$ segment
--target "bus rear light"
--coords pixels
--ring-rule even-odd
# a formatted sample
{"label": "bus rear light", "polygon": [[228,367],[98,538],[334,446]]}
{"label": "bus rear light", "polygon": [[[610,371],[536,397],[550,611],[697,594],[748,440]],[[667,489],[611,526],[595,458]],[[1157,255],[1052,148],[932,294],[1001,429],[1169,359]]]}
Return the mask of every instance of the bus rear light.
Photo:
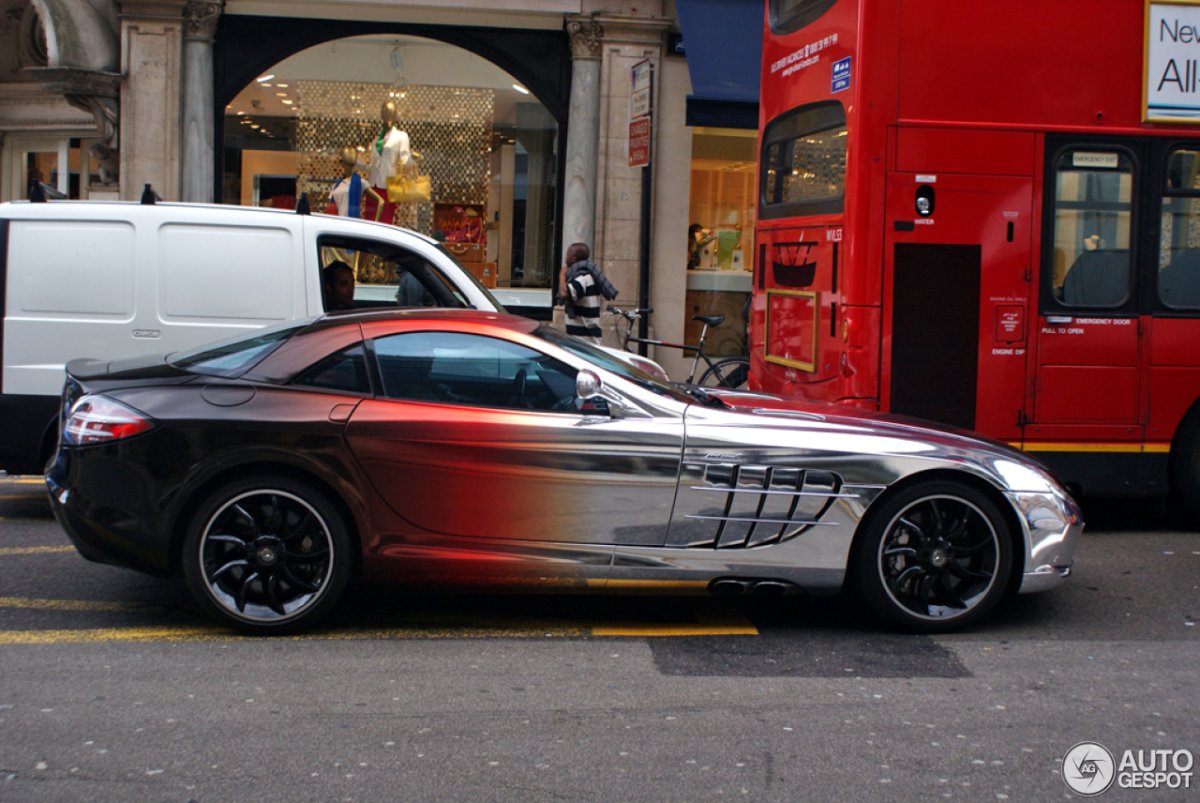
{"label": "bus rear light", "polygon": [[88,395],[78,400],[72,407],[63,427],[63,437],[65,441],[77,445],[87,445],[114,441],[133,436],[149,429],[153,426],[151,421],[135,410],[106,397],[97,395]]}

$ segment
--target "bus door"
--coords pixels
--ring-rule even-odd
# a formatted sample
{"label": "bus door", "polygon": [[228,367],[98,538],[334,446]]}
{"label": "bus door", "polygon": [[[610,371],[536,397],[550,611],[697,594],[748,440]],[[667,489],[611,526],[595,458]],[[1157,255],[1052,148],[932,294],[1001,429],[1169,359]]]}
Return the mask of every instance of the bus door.
{"label": "bus door", "polygon": [[1041,457],[1062,475],[1086,479],[1085,487],[1093,493],[1117,493],[1138,486],[1144,421],[1140,359],[1143,343],[1134,268],[1142,256],[1137,237],[1139,184],[1144,163],[1144,149],[1139,141],[1101,141],[1048,137],[1039,286],[1039,314],[1036,324],[1035,380],[1023,447]]}
{"label": "bus door", "polygon": [[884,331],[891,335],[883,343],[885,410],[976,430],[997,439],[1018,440],[1024,395],[1030,314],[1032,176],[891,172],[887,176],[886,203]]}

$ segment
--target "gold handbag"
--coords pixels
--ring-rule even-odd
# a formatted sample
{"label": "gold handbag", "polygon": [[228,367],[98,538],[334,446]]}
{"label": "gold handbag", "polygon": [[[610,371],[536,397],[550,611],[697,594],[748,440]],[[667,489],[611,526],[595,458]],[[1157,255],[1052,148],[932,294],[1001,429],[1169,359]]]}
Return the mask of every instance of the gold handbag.
{"label": "gold handbag", "polygon": [[419,175],[411,177],[402,175],[387,176],[387,191],[389,203],[412,203],[427,202],[431,200],[431,184],[429,175]]}

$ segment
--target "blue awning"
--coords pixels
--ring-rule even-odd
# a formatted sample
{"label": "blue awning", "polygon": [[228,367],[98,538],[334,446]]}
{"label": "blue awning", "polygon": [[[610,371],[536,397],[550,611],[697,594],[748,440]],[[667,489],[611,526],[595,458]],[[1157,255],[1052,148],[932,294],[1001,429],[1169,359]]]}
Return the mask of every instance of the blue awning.
{"label": "blue awning", "polygon": [[763,0],[675,0],[693,91],[687,99],[686,122],[689,126],[711,126],[756,129],[758,125],[758,111],[764,18]]}

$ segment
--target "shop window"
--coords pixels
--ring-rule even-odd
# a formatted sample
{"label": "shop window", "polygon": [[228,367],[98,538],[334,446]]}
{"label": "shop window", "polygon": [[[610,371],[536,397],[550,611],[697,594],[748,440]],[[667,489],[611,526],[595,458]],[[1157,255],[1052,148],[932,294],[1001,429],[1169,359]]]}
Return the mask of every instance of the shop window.
{"label": "shop window", "polygon": [[[304,195],[313,211],[353,216],[408,228],[455,246],[470,245],[479,277],[491,286],[548,287],[554,272],[556,179],[558,128],[554,118],[515,78],[480,56],[453,45],[413,36],[351,37],[319,44],[277,63],[244,88],[225,108],[222,201],[246,205],[291,207]],[[463,85],[454,86],[411,80],[419,76],[463,76]]]}

